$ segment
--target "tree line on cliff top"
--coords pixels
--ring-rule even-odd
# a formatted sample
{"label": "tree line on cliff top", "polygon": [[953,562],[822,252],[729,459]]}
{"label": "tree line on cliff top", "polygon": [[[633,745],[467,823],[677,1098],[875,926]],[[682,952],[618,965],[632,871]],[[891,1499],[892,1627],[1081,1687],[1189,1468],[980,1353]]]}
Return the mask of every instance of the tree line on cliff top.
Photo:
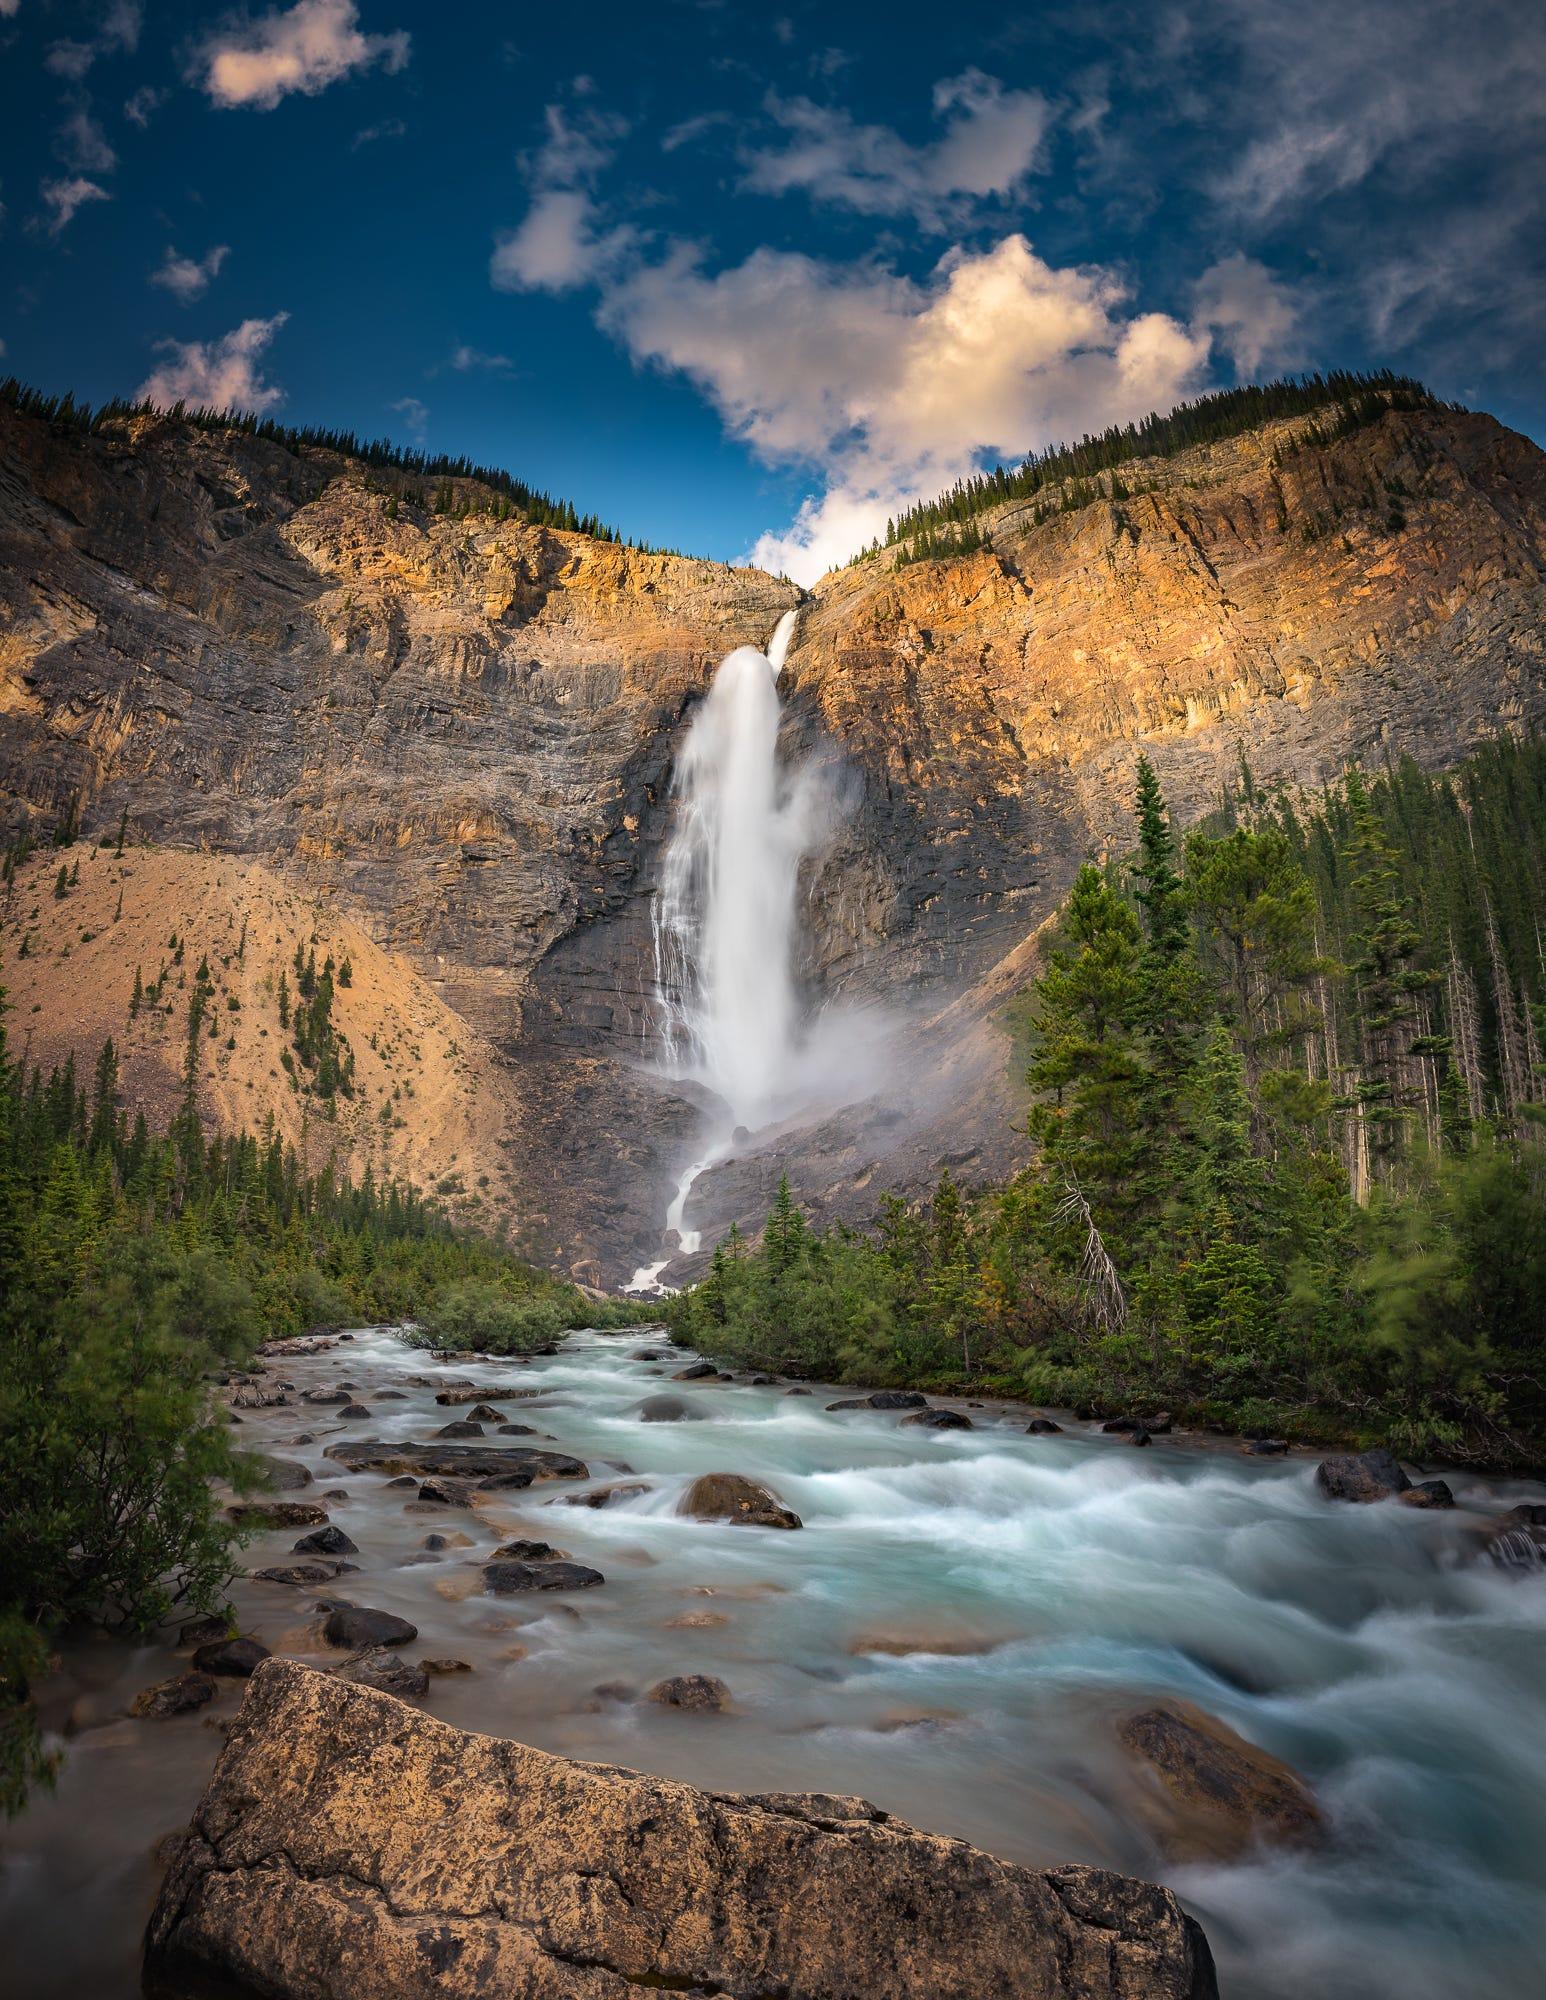
{"label": "tree line on cliff top", "polygon": [[1502,741],[1443,779],[1405,763],[1375,778],[1355,772],[1315,800],[1262,797],[1245,769],[1215,818],[1177,842],[1153,770],[1139,762],[1132,854],[1081,870],[1035,980],[1013,1010],[1037,1157],[1011,1182],[967,1194],[946,1173],[928,1204],[886,1200],[872,1229],[811,1229],[786,1184],[758,1244],[731,1235],[704,1280],[670,1308],[677,1334],[714,1355],[832,1378],[1009,1391],[1098,1414],[1159,1412],[1251,1435],[1387,1443],[1406,1453],[1520,1467],[1538,1464],[1546,1441],[1546,1074],[1541,1055],[1546,976],[1539,913],[1546,904],[1546,748]]}

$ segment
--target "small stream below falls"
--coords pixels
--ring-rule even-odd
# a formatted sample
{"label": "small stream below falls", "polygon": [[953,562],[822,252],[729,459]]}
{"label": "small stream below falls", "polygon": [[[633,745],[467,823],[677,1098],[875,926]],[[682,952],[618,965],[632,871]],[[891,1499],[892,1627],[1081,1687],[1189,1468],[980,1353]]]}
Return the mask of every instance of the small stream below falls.
{"label": "small stream below falls", "polygon": [[[1029,1864],[1078,1859],[1170,1881],[1206,1924],[1228,2000],[1511,2000],[1537,1990],[1546,1917],[1546,1576],[1512,1577],[1470,1559],[1465,1536],[1480,1516],[1543,1491],[1459,1477],[1455,1514],[1327,1504],[1313,1490],[1310,1462],[1251,1462],[1230,1449],[1158,1441],[1147,1452],[1071,1423],[1063,1436],[1026,1436],[1024,1412],[976,1409],[971,1432],[929,1434],[873,1411],[827,1412],[826,1397],[740,1383],[664,1384],[683,1357],[636,1359],[649,1336],[576,1334],[551,1358],[443,1366],[379,1329],[271,1370],[300,1390],[350,1383],[372,1417],[351,1423],[308,1404],[243,1412],[242,1443],[305,1463],[314,1482],[295,1498],[322,1500],[361,1551],[332,1592],[412,1618],[421,1632],[407,1657],[457,1656],[473,1671],[432,1680],[425,1707],[446,1721],[570,1755],[654,1770],[717,1789],[854,1792],[911,1821]],[[71,1646],[41,1695],[47,1722],[68,1740],[59,1786],[0,1833],[0,1922],[7,1991],[22,2000],[126,2000],[137,1991],[138,1938],[160,1878],[154,1848],[195,1806],[243,1687],[228,1680],[212,1709],[158,1723],[126,1717],[134,1694],[185,1665],[186,1655],[106,1641]],[[1310,1854],[1265,1853],[1229,1867],[1169,1866],[1139,1825],[1114,1720],[1161,1692],[1187,1697],[1294,1765],[1313,1784],[1333,1823],[1329,1844]],[[434,1388],[450,1377],[538,1391],[504,1410],[587,1462],[595,1485],[629,1468],[650,1490],[604,1511],[561,1504],[567,1483],[480,1498],[474,1510],[434,1506],[380,1475],[343,1475],[323,1450],[341,1438],[426,1439],[458,1411],[435,1405]],[[606,1574],[604,1587],[535,1600],[482,1597],[477,1562],[513,1535],[540,1537]],[[708,1469],[762,1477],[804,1518],[796,1534],[690,1522],[673,1511],[688,1480]],[[276,1651],[331,1665],[309,1590],[243,1577],[232,1590],[243,1628]],[[680,1714],[635,1698],[661,1676],[717,1674],[735,1698],[729,1714]],[[256,1536],[245,1557],[252,1569],[293,1559],[297,1527]],[[642,1423],[640,1400],[669,1385],[699,1421]],[[420,1545],[437,1531],[468,1543],[431,1556]]]}

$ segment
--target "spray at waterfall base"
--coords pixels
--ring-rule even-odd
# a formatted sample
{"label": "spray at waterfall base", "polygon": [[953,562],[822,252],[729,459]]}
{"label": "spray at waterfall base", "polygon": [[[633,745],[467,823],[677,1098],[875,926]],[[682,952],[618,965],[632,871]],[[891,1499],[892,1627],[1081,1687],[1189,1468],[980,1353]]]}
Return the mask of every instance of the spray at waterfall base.
{"label": "spray at waterfall base", "polygon": [[878,1009],[811,1005],[796,976],[802,864],[819,854],[842,819],[842,799],[831,766],[785,765],[778,754],[782,708],[777,685],[800,614],[784,613],[764,651],[745,645],[724,658],[689,726],[673,776],[674,824],[652,910],[656,1004],[664,1075],[705,1088],[715,1102],[692,1158],[681,1171],[665,1214],[662,1258],[634,1272],[626,1291],[662,1293],[668,1265],[701,1249],[701,1231],[686,1226],[687,1202],[700,1176],[734,1157],[738,1148],[777,1128],[795,1130],[867,1095],[879,1080],[888,1025]]}

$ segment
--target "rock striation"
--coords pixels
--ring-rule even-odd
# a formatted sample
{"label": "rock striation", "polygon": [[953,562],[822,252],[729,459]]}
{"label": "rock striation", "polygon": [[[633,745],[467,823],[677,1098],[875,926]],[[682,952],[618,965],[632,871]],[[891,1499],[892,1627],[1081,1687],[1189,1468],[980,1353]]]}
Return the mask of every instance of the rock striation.
{"label": "rock striation", "polygon": [[1206,1938],[1168,1891],[1091,1868],[1026,1869],[901,1824],[861,1800],[820,1795],[734,1797],[611,1767],[581,1764],[498,1739],[464,1734],[371,1689],[275,1659],[258,1668],[195,1818],[173,1857],[146,1934],[150,1984],[222,1976],[281,2000],[450,2000],[499,1992],[562,2000],[622,2000],[666,1990],[741,2000],[777,1993],[785,2000],[982,2000],[1214,2000],[1217,1988]]}
{"label": "rock striation", "polygon": [[[34,857],[7,927],[37,904],[38,951],[6,959],[18,1007],[46,999],[66,948],[72,1009],[48,1004],[34,1055],[53,1060],[72,1033],[121,1032],[133,967],[106,918],[144,893],[147,952],[189,901],[208,916],[200,951],[245,920],[274,962],[254,961],[238,998],[250,1013],[293,945],[313,932],[359,967],[358,989],[338,997],[368,1103],[327,1144],[520,1223],[535,1249],[580,1277],[611,1282],[655,1255],[664,1194],[690,1155],[699,1106],[652,1075],[651,902],[670,814],[669,778],[684,719],[726,650],[765,639],[799,592],[757,571],[639,552],[499,516],[492,493],[457,481],[452,515],[393,500],[367,468],[327,452],[145,417],[86,434],[0,408],[0,820],[51,832],[78,796],[85,835],[110,833],[127,810],[136,880],[102,885],[103,913],[33,894],[50,857]],[[1435,766],[1546,713],[1546,456],[1483,414],[1393,411],[1329,443],[1304,417],[1124,471],[1123,490],[1056,513],[1014,502],[985,517],[986,548],[895,569],[888,553],[829,575],[806,597],[784,678],[788,748],[842,770],[847,818],[807,885],[805,980],[813,996],[915,1001],[890,1065],[900,1083],[867,1113],[772,1137],[695,1185],[689,1226],[758,1223],[785,1167],[817,1214],[863,1214],[877,1187],[1001,1171],[1018,1158],[999,1012],[1031,966],[1037,933],[1086,855],[1125,841],[1133,762],[1146,751],[1183,822],[1209,808],[1244,756],[1263,784],[1316,785],[1354,760],[1406,753]],[[212,1112],[300,1125],[294,1096],[244,1043],[204,1079]],[[99,1023],[90,996],[117,980]]]}

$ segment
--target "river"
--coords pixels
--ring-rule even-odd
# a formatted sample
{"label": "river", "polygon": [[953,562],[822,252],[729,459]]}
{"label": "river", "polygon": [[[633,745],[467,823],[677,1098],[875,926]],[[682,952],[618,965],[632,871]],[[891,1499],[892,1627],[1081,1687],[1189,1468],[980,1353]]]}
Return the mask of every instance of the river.
{"label": "river", "polygon": [[[411,1618],[421,1632],[408,1657],[457,1656],[473,1670],[432,1680],[425,1706],[448,1723],[723,1789],[856,1792],[905,1819],[1031,1864],[1078,1859],[1168,1881],[1205,1923],[1229,2000],[1515,2000],[1537,1987],[1546,1917],[1546,1573],[1516,1576],[1475,1560],[1467,1530],[1541,1488],[1459,1477],[1456,1512],[1334,1505],[1317,1496],[1310,1460],[1258,1461],[1203,1441],[1157,1440],[1147,1451],[1071,1421],[1061,1436],[1027,1436],[1024,1411],[974,1407],[971,1431],[932,1433],[778,1385],[664,1382],[685,1357],[635,1358],[650,1336],[577,1333],[552,1358],[443,1366],[376,1329],[272,1371],[301,1390],[347,1382],[373,1408],[368,1423],[306,1405],[243,1412],[242,1442],[306,1464],[331,1515],[360,1548],[331,1593]],[[138,1991],[138,1939],[159,1879],[156,1844],[190,1815],[242,1692],[231,1680],[212,1709],[160,1722],[127,1717],[134,1693],[185,1665],[186,1654],[104,1640],[71,1646],[39,1696],[67,1751],[58,1787],[0,1833],[0,1936],[17,2000],[127,2000]],[[1332,1823],[1328,1842],[1305,1854],[1263,1851],[1230,1866],[1167,1865],[1134,1809],[1136,1779],[1114,1739],[1115,1721],[1154,1694],[1184,1696],[1290,1763],[1312,1784]],[[377,1474],[342,1475],[323,1448],[344,1438],[427,1439],[451,1417],[414,1375],[536,1390],[503,1410],[589,1464],[593,1484],[630,1471],[650,1490],[601,1510],[567,1506],[556,1482],[480,1499],[475,1510],[436,1507]],[[478,1560],[516,1534],[541,1537],[606,1575],[602,1588],[499,1601],[479,1594]],[[709,1469],[765,1479],[805,1521],[796,1533],[690,1522],[674,1511],[688,1480]],[[276,1651],[331,1665],[308,1590],[244,1577],[231,1591],[243,1628]],[[662,1676],[709,1673],[729,1684],[730,1713],[684,1714],[636,1698]],[[244,1557],[252,1569],[286,1560],[301,1528],[259,1534]],[[643,1423],[642,1398],[678,1391],[698,1421]],[[435,1532],[469,1540],[435,1555],[420,1545]]]}

